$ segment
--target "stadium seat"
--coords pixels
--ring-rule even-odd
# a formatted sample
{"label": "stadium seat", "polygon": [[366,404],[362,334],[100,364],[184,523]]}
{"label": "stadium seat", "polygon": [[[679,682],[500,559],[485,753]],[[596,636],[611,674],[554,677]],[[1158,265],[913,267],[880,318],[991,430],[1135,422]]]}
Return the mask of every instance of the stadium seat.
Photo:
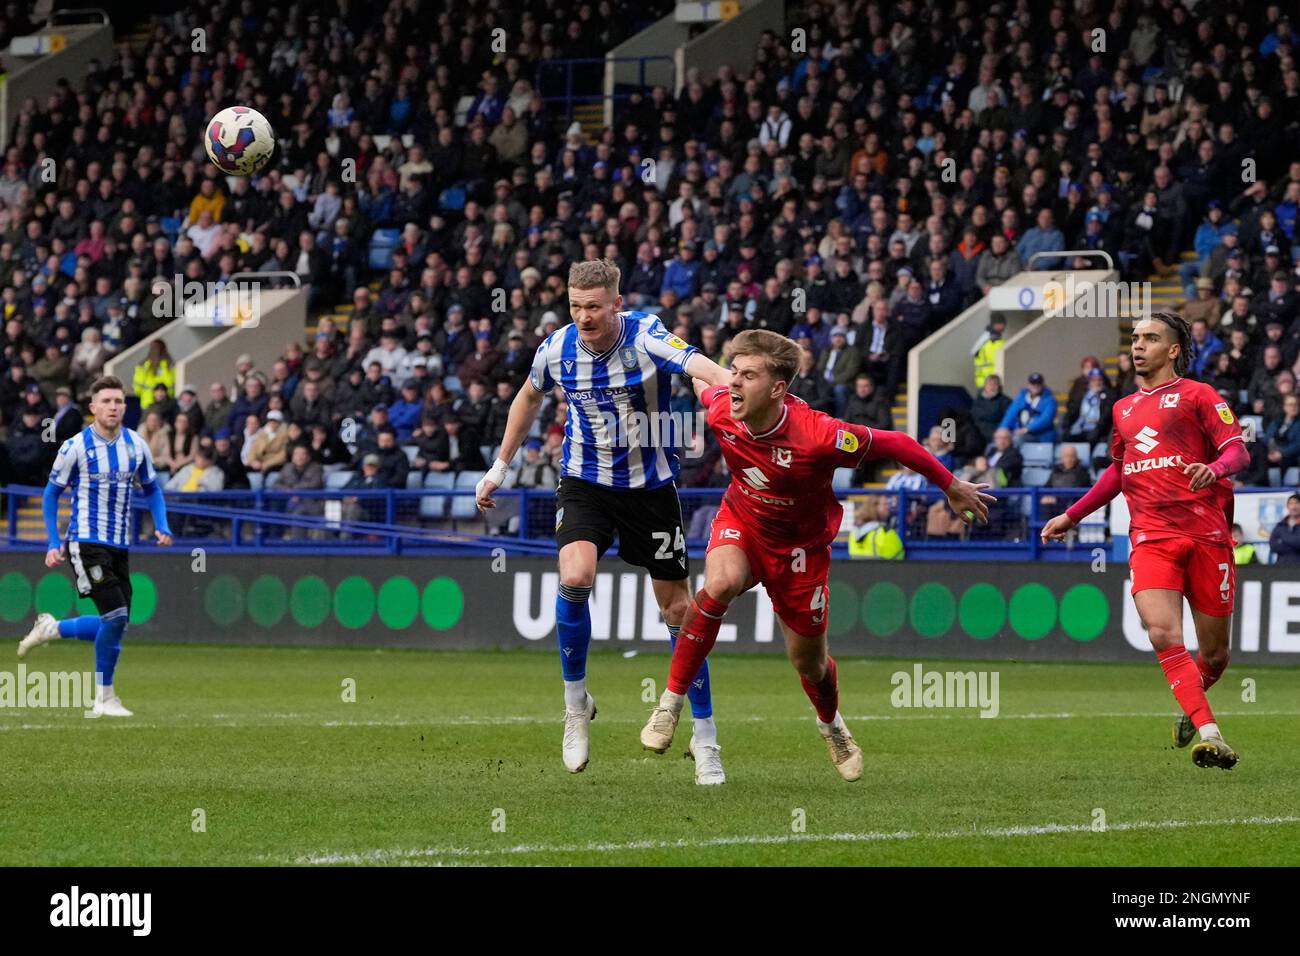
{"label": "stadium seat", "polygon": [[416,470],[408,473],[405,487],[409,490],[414,490],[422,488],[424,475]]}
{"label": "stadium seat", "polygon": [[1282,475],[1280,467],[1271,467],[1267,469],[1269,487],[1280,487]]}
{"label": "stadium seat", "polygon": [[265,482],[265,474],[258,472],[250,471],[247,476],[249,481],[251,490],[256,491],[262,490]]}
{"label": "stadium seat", "polygon": [[1019,447],[1025,466],[1043,466],[1050,467],[1054,462],[1053,455],[1054,447],[1052,443],[1044,442],[1025,442]]}
{"label": "stadium seat", "polygon": [[418,456],[419,450],[417,446],[411,445],[401,446],[407,458],[408,464],[414,465],[415,460]]}
{"label": "stadium seat", "polygon": [[837,491],[852,488],[855,470],[851,468],[836,468],[833,475],[832,488]]}
{"label": "stadium seat", "polygon": [[[474,495],[459,495],[452,498],[451,507],[451,518],[456,519],[466,520],[478,517],[479,513]],[[480,477],[476,472],[462,471],[455,478],[455,488],[459,490],[474,490]]]}
{"label": "stadium seat", "polygon": [[480,452],[484,460],[490,464],[494,461],[496,456],[492,445],[480,445]]}
{"label": "stadium seat", "polygon": [[326,489],[333,490],[337,490],[341,489],[351,480],[355,473],[349,470],[340,470],[327,474],[325,485]]}
{"label": "stadium seat", "polygon": [[458,376],[450,374],[443,377],[443,386],[450,392],[463,392],[464,390],[461,382]]}
{"label": "stadium seat", "polygon": [[272,471],[265,476],[264,490],[272,490],[278,484],[280,477],[280,471]]}
{"label": "stadium seat", "polygon": [[1108,460],[1111,455],[1111,445],[1107,442],[1098,442],[1092,449],[1092,459],[1099,459]]}
{"label": "stadium seat", "polygon": [[1051,474],[1051,468],[1040,466],[1025,466],[1022,472],[1022,484],[1027,487],[1038,487],[1045,486]]}
{"label": "stadium seat", "polygon": [[457,186],[453,186],[443,190],[439,197],[439,209],[446,211],[459,211],[464,208],[467,197],[465,189]]}
{"label": "stadium seat", "polygon": [[1284,472],[1282,480],[1283,486],[1290,487],[1294,487],[1300,484],[1300,467],[1290,467]]}
{"label": "stadium seat", "polygon": [[447,510],[448,500],[447,496],[428,493],[430,489],[450,489],[454,487],[454,475],[449,472],[430,472],[424,479],[423,485],[425,493],[420,500],[419,514],[421,518],[439,520],[445,517]]}

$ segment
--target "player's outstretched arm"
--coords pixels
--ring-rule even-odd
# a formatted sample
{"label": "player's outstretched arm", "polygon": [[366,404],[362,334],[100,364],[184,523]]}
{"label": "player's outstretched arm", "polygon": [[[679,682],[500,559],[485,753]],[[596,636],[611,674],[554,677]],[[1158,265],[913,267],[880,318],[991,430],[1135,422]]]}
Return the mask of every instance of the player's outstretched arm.
{"label": "player's outstretched arm", "polygon": [[705,388],[715,385],[725,385],[731,382],[731,373],[701,353],[695,352],[689,359],[686,365],[686,373],[691,376],[695,384],[697,398],[702,390],[699,383],[703,382]]}
{"label": "player's outstretched arm", "polygon": [[1121,470],[1118,461],[1113,461],[1090,490],[1064,512],[1048,521],[1042,528],[1041,539],[1044,543],[1055,540],[1060,540],[1081,521],[1096,510],[1106,505],[1118,495],[1121,489]]}
{"label": "player's outstretched arm", "polygon": [[50,480],[45,487],[42,502],[42,508],[47,534],[47,553],[45,559],[46,567],[54,567],[62,563],[63,559],[61,544],[61,538],[58,528],[58,501],[62,488]]}
{"label": "player's outstretched arm", "polygon": [[977,484],[958,479],[927,450],[909,435],[896,431],[871,429],[871,442],[864,458],[880,458],[893,459],[917,472],[943,491],[955,513],[967,523],[975,521],[987,522],[989,505],[996,502],[996,498],[983,490],[992,487],[986,483]]}
{"label": "player's outstretched arm", "polygon": [[520,389],[511,405],[499,455],[489,470],[476,486],[476,503],[481,511],[496,506],[491,496],[504,482],[509,470],[509,463],[518,451],[537,417],[544,399],[544,393],[533,385],[530,379]]}

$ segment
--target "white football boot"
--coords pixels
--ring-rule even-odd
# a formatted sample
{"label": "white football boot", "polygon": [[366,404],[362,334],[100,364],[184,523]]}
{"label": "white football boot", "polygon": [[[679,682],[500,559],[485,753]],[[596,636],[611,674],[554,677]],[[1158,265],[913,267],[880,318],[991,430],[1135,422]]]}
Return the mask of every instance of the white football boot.
{"label": "white football boot", "polygon": [[597,711],[593,697],[589,693],[586,698],[586,706],[583,711],[574,712],[566,709],[564,720],[564,730],[562,756],[565,767],[570,773],[578,773],[584,770],[589,760],[589,723],[596,717]]}
{"label": "white football boot", "polygon": [[679,719],[685,697],[665,689],[658,703],[640,734],[642,746],[657,753],[665,753],[671,745]]}
{"label": "white football boot", "polygon": [[720,755],[721,746],[715,743],[699,743],[693,735],[686,754],[695,761],[695,773],[697,785],[706,786],[723,784],[727,782]]}
{"label": "white football boot", "polygon": [[33,648],[60,638],[57,620],[51,615],[47,613],[42,613],[37,616],[34,626],[24,638],[19,641],[17,654],[19,658],[23,658]]}
{"label": "white football boot", "polygon": [[864,766],[864,755],[841,717],[838,725],[824,725],[818,720],[818,728],[826,743],[833,764],[843,779],[850,782],[856,781],[862,777]]}
{"label": "white football boot", "polygon": [[114,693],[106,697],[97,695],[93,709],[88,716],[98,718],[103,716],[114,717],[130,717],[134,714],[124,706],[117,695]]}

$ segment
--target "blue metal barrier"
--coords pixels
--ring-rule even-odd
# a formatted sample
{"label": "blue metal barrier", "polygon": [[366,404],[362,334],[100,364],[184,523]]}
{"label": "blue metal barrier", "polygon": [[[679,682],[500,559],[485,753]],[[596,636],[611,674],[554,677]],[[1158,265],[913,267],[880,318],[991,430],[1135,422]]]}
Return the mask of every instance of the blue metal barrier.
{"label": "blue metal barrier", "polygon": [[[575,103],[602,102],[606,99],[604,91],[603,67],[607,62],[622,63],[633,62],[638,64],[638,82],[631,87],[638,91],[646,91],[646,64],[652,61],[666,61],[675,66],[675,57],[663,54],[641,56],[568,58],[539,61],[534,78],[535,89],[541,92],[544,103],[563,103],[566,124],[572,122]],[[576,67],[592,66],[598,64],[602,67],[596,93],[574,92],[574,73]],[[546,93],[553,85],[550,78],[563,72],[563,95]],[[630,98],[631,92],[617,90],[609,97],[617,102]]]}
{"label": "blue metal barrier", "polygon": [[[484,516],[475,509],[473,489],[416,489],[370,490],[272,490],[166,494],[169,517],[178,543],[220,551],[251,550],[343,554],[484,554],[501,547],[510,553],[553,554],[556,499],[552,489],[508,489],[495,492],[497,507]],[[989,523],[966,527],[953,523],[943,495],[936,490],[857,488],[837,492],[848,514],[865,495],[890,497],[894,525],[910,560],[1090,560],[1098,546],[1115,559],[1107,524],[1085,525],[1071,542],[1042,544],[1039,536],[1042,526],[1084,493],[1085,489],[1035,488],[994,488],[998,502],[990,508]],[[724,488],[679,489],[685,536],[691,553],[702,554]],[[12,486],[3,489],[6,549],[45,550],[44,532],[19,529],[20,510],[27,504],[39,512],[42,488]],[[155,549],[151,528],[146,535],[147,510],[137,497],[132,524],[132,548]],[[847,556],[846,543],[832,545],[836,557]],[[1238,491],[1276,493],[1276,488],[1251,488]],[[943,510],[930,511],[936,503],[943,503]],[[429,510],[428,501],[442,502]],[[354,505],[343,514],[344,502]]]}

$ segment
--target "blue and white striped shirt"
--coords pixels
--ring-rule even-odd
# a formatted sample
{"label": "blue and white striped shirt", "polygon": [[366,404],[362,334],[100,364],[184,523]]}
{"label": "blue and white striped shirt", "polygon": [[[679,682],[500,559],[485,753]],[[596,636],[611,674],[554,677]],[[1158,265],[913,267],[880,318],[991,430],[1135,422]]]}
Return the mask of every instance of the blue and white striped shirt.
{"label": "blue and white striped shirt", "polygon": [[548,393],[557,383],[565,390],[568,406],[560,473],[615,489],[653,489],[674,481],[680,468],[676,449],[683,435],[669,415],[673,373],[681,373],[696,349],[667,330],[656,316],[639,310],[618,313],[623,331],[613,346],[598,356],[581,341],[576,323],[556,330],[539,345],[529,379],[537,390]]}
{"label": "blue and white striped shirt", "polygon": [[138,479],[146,492],[156,481],[157,476],[147,443],[135,431],[123,428],[116,439],[109,441],[89,426],[61,446],[48,481],[60,491],[68,487],[72,493],[72,512],[66,539],[124,548],[129,546],[131,527],[131,499],[134,480]]}

